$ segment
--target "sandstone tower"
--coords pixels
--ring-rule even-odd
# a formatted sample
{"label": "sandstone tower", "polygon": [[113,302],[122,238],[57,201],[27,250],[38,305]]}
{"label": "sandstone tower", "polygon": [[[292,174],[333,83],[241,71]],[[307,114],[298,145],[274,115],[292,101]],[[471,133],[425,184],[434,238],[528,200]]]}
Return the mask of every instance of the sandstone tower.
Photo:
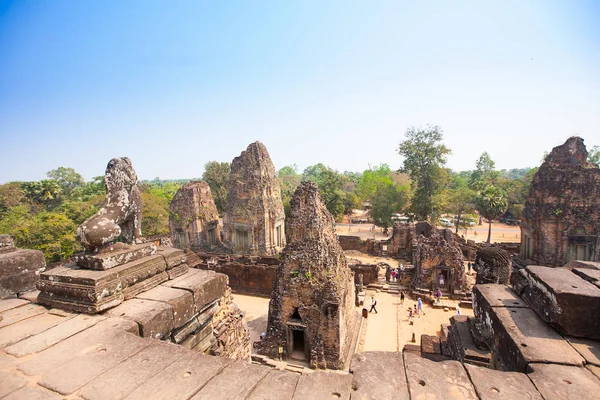
{"label": "sandstone tower", "polygon": [[229,185],[229,191],[226,203],[223,223],[224,245],[237,254],[249,254],[263,256],[275,255],[281,251],[286,243],[284,222],[285,218],[280,188],[275,169],[265,146],[258,141],[249,145],[247,149],[232,161]]}
{"label": "sandstone tower", "polygon": [[551,266],[561,266],[572,260],[600,261],[600,168],[587,160],[588,153],[582,139],[578,137],[571,137],[564,144],[553,149],[535,175],[524,207],[521,229],[521,258],[528,264]]}
{"label": "sandstone tower", "polygon": [[208,250],[212,250],[221,246],[221,231],[219,225],[219,216],[208,184],[203,181],[190,181],[179,189],[172,200],[169,207],[169,225],[171,238],[175,247],[182,249],[190,248],[195,251]]}
{"label": "sandstone tower", "polygon": [[356,327],[357,314],[354,308],[354,291],[353,276],[342,250],[336,238],[333,217],[327,210],[315,183],[305,181],[298,187],[291,200],[289,222],[289,242],[282,254],[282,265],[279,267],[269,307],[267,336],[260,344],[260,353],[277,358],[279,346],[283,348],[284,356],[307,361],[314,368],[343,369]]}

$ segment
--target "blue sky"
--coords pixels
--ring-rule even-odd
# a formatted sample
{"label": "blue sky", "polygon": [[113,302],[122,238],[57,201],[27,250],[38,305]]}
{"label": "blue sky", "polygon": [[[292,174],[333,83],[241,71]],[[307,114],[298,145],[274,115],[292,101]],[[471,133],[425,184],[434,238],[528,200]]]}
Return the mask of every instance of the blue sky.
{"label": "blue sky", "polygon": [[73,167],[87,179],[102,174],[110,157],[130,156],[140,179],[200,177],[208,160],[230,161],[256,139],[265,143],[277,168],[296,163],[300,170],[319,161],[338,170],[360,171],[383,162],[396,169],[402,164],[396,149],[408,126],[441,125],[446,143],[453,151],[446,165],[455,170],[472,169],[480,153],[487,150],[500,168],[517,168],[538,165],[543,154],[575,133],[583,137],[588,147],[600,144],[600,2],[594,1],[261,1],[23,1],[0,2],[0,182],[43,179],[46,172],[59,166]]}

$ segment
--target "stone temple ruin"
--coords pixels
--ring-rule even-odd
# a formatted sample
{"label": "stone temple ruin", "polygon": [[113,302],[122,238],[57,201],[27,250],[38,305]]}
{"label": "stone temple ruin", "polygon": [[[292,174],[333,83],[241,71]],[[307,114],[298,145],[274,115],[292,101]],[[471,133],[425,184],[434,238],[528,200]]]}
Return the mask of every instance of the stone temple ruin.
{"label": "stone temple ruin", "polygon": [[318,368],[343,369],[350,351],[358,315],[354,309],[354,279],[335,235],[334,220],[322,201],[316,183],[305,181],[298,187],[291,200],[288,227],[289,242],[282,254],[282,264],[278,269],[275,285],[269,307],[268,327],[265,338],[260,344],[259,352],[274,358],[278,357],[278,348],[283,347],[284,356],[308,361],[311,366]]}
{"label": "stone temple ruin", "polygon": [[588,153],[580,137],[571,137],[563,145],[555,147],[535,174],[525,206],[521,226],[521,252],[520,257],[526,264],[554,266],[561,266],[572,260],[600,261],[600,168],[587,160]]}
{"label": "stone temple ruin", "polygon": [[474,264],[474,268],[477,273],[476,280],[476,284],[491,283],[497,283],[505,285],[508,285],[511,273],[512,273],[512,257],[504,250],[498,247],[489,247],[479,247],[476,254],[476,259]]}
{"label": "stone temple ruin", "polygon": [[[105,177],[107,194],[105,204],[98,213],[84,222],[78,230],[78,236],[88,251],[73,257],[74,262],[41,273],[37,287],[40,291],[35,300],[40,304],[73,312],[92,314],[101,314],[103,318],[125,319],[136,323],[139,336],[166,340],[200,352],[232,358],[248,360],[250,355],[249,335],[241,310],[232,302],[231,291],[227,284],[227,276],[210,271],[189,269],[184,251],[170,247],[158,247],[151,242],[146,242],[141,234],[141,199],[136,185],[137,177],[129,159],[124,158],[110,160]],[[117,237],[125,242],[116,242]]]}
{"label": "stone temple ruin", "polygon": [[258,141],[249,145],[247,149],[232,161],[229,185],[229,191],[225,207],[223,226],[224,245],[237,254],[247,254],[263,256],[270,256],[278,254],[286,245],[285,226],[284,221],[285,217],[281,195],[281,191],[275,169],[265,146]]}
{"label": "stone temple ruin", "polygon": [[222,244],[221,237],[221,228],[219,224],[219,216],[208,184],[203,181],[191,181],[181,187],[174,196],[169,207],[169,225],[172,241],[175,247],[182,249],[189,248],[194,251],[212,251],[219,248]]}
{"label": "stone temple ruin", "polygon": [[15,248],[13,239],[8,235],[2,234],[0,237],[0,299],[7,298],[34,289],[39,277],[40,273],[45,270],[46,264],[43,253],[38,250],[21,249]]}

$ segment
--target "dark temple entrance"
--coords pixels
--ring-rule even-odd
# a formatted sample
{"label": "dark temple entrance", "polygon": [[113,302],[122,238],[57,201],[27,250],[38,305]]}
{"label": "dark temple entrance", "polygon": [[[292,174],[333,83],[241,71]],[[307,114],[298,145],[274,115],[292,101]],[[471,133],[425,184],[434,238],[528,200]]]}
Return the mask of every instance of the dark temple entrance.
{"label": "dark temple entrance", "polygon": [[289,353],[289,358],[302,361],[309,361],[309,350],[310,352],[306,331],[306,327],[302,324],[288,321],[287,326],[288,349]]}
{"label": "dark temple entrance", "polygon": [[291,354],[291,358],[299,360],[305,360],[305,348],[304,335],[304,331],[296,330],[292,330],[292,336],[293,348]]}

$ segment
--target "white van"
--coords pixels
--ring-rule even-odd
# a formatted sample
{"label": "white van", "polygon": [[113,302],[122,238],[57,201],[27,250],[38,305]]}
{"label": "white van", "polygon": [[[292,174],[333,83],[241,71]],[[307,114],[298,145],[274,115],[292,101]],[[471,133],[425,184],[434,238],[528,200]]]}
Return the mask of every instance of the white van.
{"label": "white van", "polygon": [[453,224],[449,219],[445,218],[439,218],[439,224],[444,227],[449,227],[453,226]]}
{"label": "white van", "polygon": [[395,213],[394,215],[393,213],[391,219],[398,222],[405,223],[405,224],[409,222],[409,218],[405,216],[400,215],[402,214]]}

